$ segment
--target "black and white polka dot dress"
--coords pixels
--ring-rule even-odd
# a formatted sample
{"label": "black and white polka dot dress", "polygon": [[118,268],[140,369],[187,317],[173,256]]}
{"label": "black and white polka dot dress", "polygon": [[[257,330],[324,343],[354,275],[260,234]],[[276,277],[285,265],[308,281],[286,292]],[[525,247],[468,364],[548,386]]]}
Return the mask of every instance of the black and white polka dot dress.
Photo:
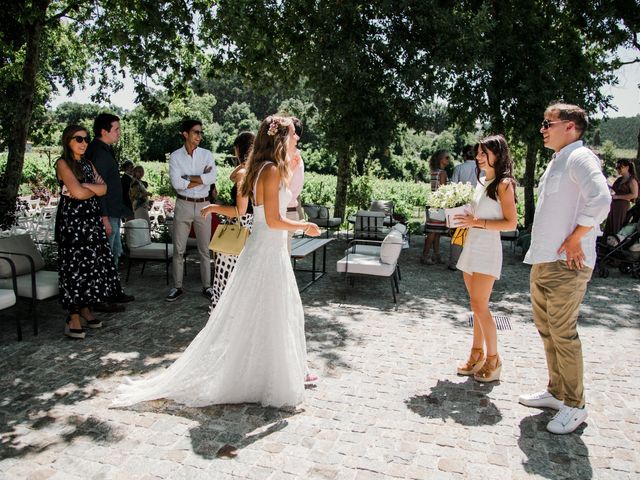
{"label": "black and white polka dot dress", "polygon": [[[58,267],[60,294],[60,303],[70,312],[75,309],[103,302],[109,297],[116,297],[122,293],[122,289],[101,217],[101,212],[97,197],[81,200],[74,199],[66,195],[61,195],[56,218],[55,237],[58,247]],[[95,183],[91,162],[84,160],[80,160],[84,176],[83,183]],[[61,191],[64,185],[60,180]]]}
{"label": "black and white polka dot dress", "polygon": [[[211,306],[210,310],[215,307],[226,286],[228,280],[236,265],[238,257],[233,255],[229,255],[220,253],[216,253],[215,260],[214,277],[212,289],[213,289],[213,294],[211,298]],[[240,225],[251,230],[253,223],[253,214],[245,214],[240,217]]]}

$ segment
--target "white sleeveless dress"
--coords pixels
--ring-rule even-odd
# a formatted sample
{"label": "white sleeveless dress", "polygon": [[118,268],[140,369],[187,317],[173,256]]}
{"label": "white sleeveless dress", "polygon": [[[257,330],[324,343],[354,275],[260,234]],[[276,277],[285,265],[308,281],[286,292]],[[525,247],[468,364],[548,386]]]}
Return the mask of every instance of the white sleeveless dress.
{"label": "white sleeveless dress", "polygon": [[[499,280],[501,274],[502,264],[502,245],[500,237],[500,231],[470,228],[459,259],[457,265],[458,269],[470,274],[480,273],[492,276]],[[504,217],[500,203],[486,195],[486,189],[493,180],[486,181],[483,177],[476,187],[474,198],[471,204],[475,217],[484,220],[502,220]]]}
{"label": "white sleeveless dress", "polygon": [[[303,402],[306,367],[306,349],[303,308],[287,248],[287,231],[268,228],[265,218],[264,206],[255,206],[252,232],[223,293],[207,324],[177,360],[164,371],[150,378],[136,381],[120,386],[113,404],[122,406],[159,398],[168,398],[188,406],[198,407],[215,404],[242,403],[259,403],[265,406],[292,407]],[[282,185],[279,191],[279,211],[283,218],[292,194]]]}

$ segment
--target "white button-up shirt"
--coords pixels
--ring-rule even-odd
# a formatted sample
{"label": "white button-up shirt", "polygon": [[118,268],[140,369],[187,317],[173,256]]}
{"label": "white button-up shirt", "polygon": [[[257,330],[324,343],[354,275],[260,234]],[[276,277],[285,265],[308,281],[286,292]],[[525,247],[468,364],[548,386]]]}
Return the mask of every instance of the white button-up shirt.
{"label": "white button-up shirt", "polygon": [[474,186],[477,186],[478,180],[476,174],[476,160],[466,160],[462,164],[455,166],[451,179],[451,183],[469,183]]}
{"label": "white button-up shirt", "polygon": [[566,238],[573,232],[577,225],[588,227],[593,227],[581,239],[582,249],[585,256],[584,265],[594,269],[596,257],[596,238],[600,233],[599,226],[608,215],[611,198],[606,180],[601,170],[599,159],[591,150],[583,146],[583,141],[576,141],[566,146],[553,155],[552,159],[540,180],[538,190],[538,197],[531,237],[531,246],[525,257],[524,262],[530,264],[553,262],[557,260],[566,260],[565,252],[559,255],[557,251]]}
{"label": "white button-up shirt", "polygon": [[[216,182],[216,165],[212,153],[208,150],[201,148],[196,148],[190,156],[184,146],[170,154],[169,172],[172,186],[176,191],[180,195],[191,198],[203,198],[209,195],[210,185]],[[200,176],[203,184],[192,188],[187,188],[189,181],[181,177],[185,175],[193,176],[195,175]],[[212,170],[208,173],[203,172],[208,165]]]}

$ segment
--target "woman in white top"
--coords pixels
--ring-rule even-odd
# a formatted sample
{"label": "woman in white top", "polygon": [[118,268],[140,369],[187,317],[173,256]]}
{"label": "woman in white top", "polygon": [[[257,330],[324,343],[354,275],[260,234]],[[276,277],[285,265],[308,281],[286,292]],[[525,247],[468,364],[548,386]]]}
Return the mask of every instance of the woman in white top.
{"label": "woman in white top", "polygon": [[253,229],[217,305],[204,328],[174,363],[158,375],[122,387],[114,404],[125,405],[158,398],[169,398],[186,405],[196,407],[214,404],[239,403],[256,403],[277,407],[294,407],[303,401],[306,366],[306,351],[303,309],[287,249],[287,231],[303,229],[307,235],[317,236],[321,233],[314,223],[286,220],[286,208],[291,196],[287,186],[290,176],[289,162],[296,149],[297,140],[291,118],[270,115],[261,124],[247,163],[247,174],[239,189],[242,196],[252,196],[254,214]]}
{"label": "woman in white top", "polygon": [[495,280],[500,278],[502,263],[502,246],[499,232],[513,230],[517,227],[517,217],[515,187],[516,183],[512,173],[513,165],[506,139],[501,135],[494,135],[481,140],[475,147],[478,172],[484,169],[485,177],[479,180],[472,205],[473,213],[456,216],[461,225],[470,228],[461,255],[456,267],[463,271],[464,281],[470,297],[470,303],[474,318],[472,349],[468,360],[458,367],[458,375],[473,375],[478,382],[490,382],[499,380],[502,363],[498,355],[496,326],[489,309],[489,301]]}

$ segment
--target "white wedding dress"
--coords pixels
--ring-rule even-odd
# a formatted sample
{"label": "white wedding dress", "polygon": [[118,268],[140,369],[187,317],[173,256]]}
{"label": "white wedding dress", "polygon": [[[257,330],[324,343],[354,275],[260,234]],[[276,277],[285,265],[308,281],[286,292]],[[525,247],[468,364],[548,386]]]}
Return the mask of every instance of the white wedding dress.
{"label": "white wedding dress", "polygon": [[[294,407],[303,401],[306,366],[306,349],[303,309],[287,248],[287,231],[271,229],[266,224],[264,206],[254,206],[254,220],[252,232],[223,293],[208,322],[179,358],[164,371],[149,378],[128,382],[120,387],[113,404],[123,406],[154,399],[167,398],[188,406],[198,407],[215,404],[240,403],[259,403],[265,406]],[[284,217],[292,194],[283,185],[279,191],[279,213]]]}

